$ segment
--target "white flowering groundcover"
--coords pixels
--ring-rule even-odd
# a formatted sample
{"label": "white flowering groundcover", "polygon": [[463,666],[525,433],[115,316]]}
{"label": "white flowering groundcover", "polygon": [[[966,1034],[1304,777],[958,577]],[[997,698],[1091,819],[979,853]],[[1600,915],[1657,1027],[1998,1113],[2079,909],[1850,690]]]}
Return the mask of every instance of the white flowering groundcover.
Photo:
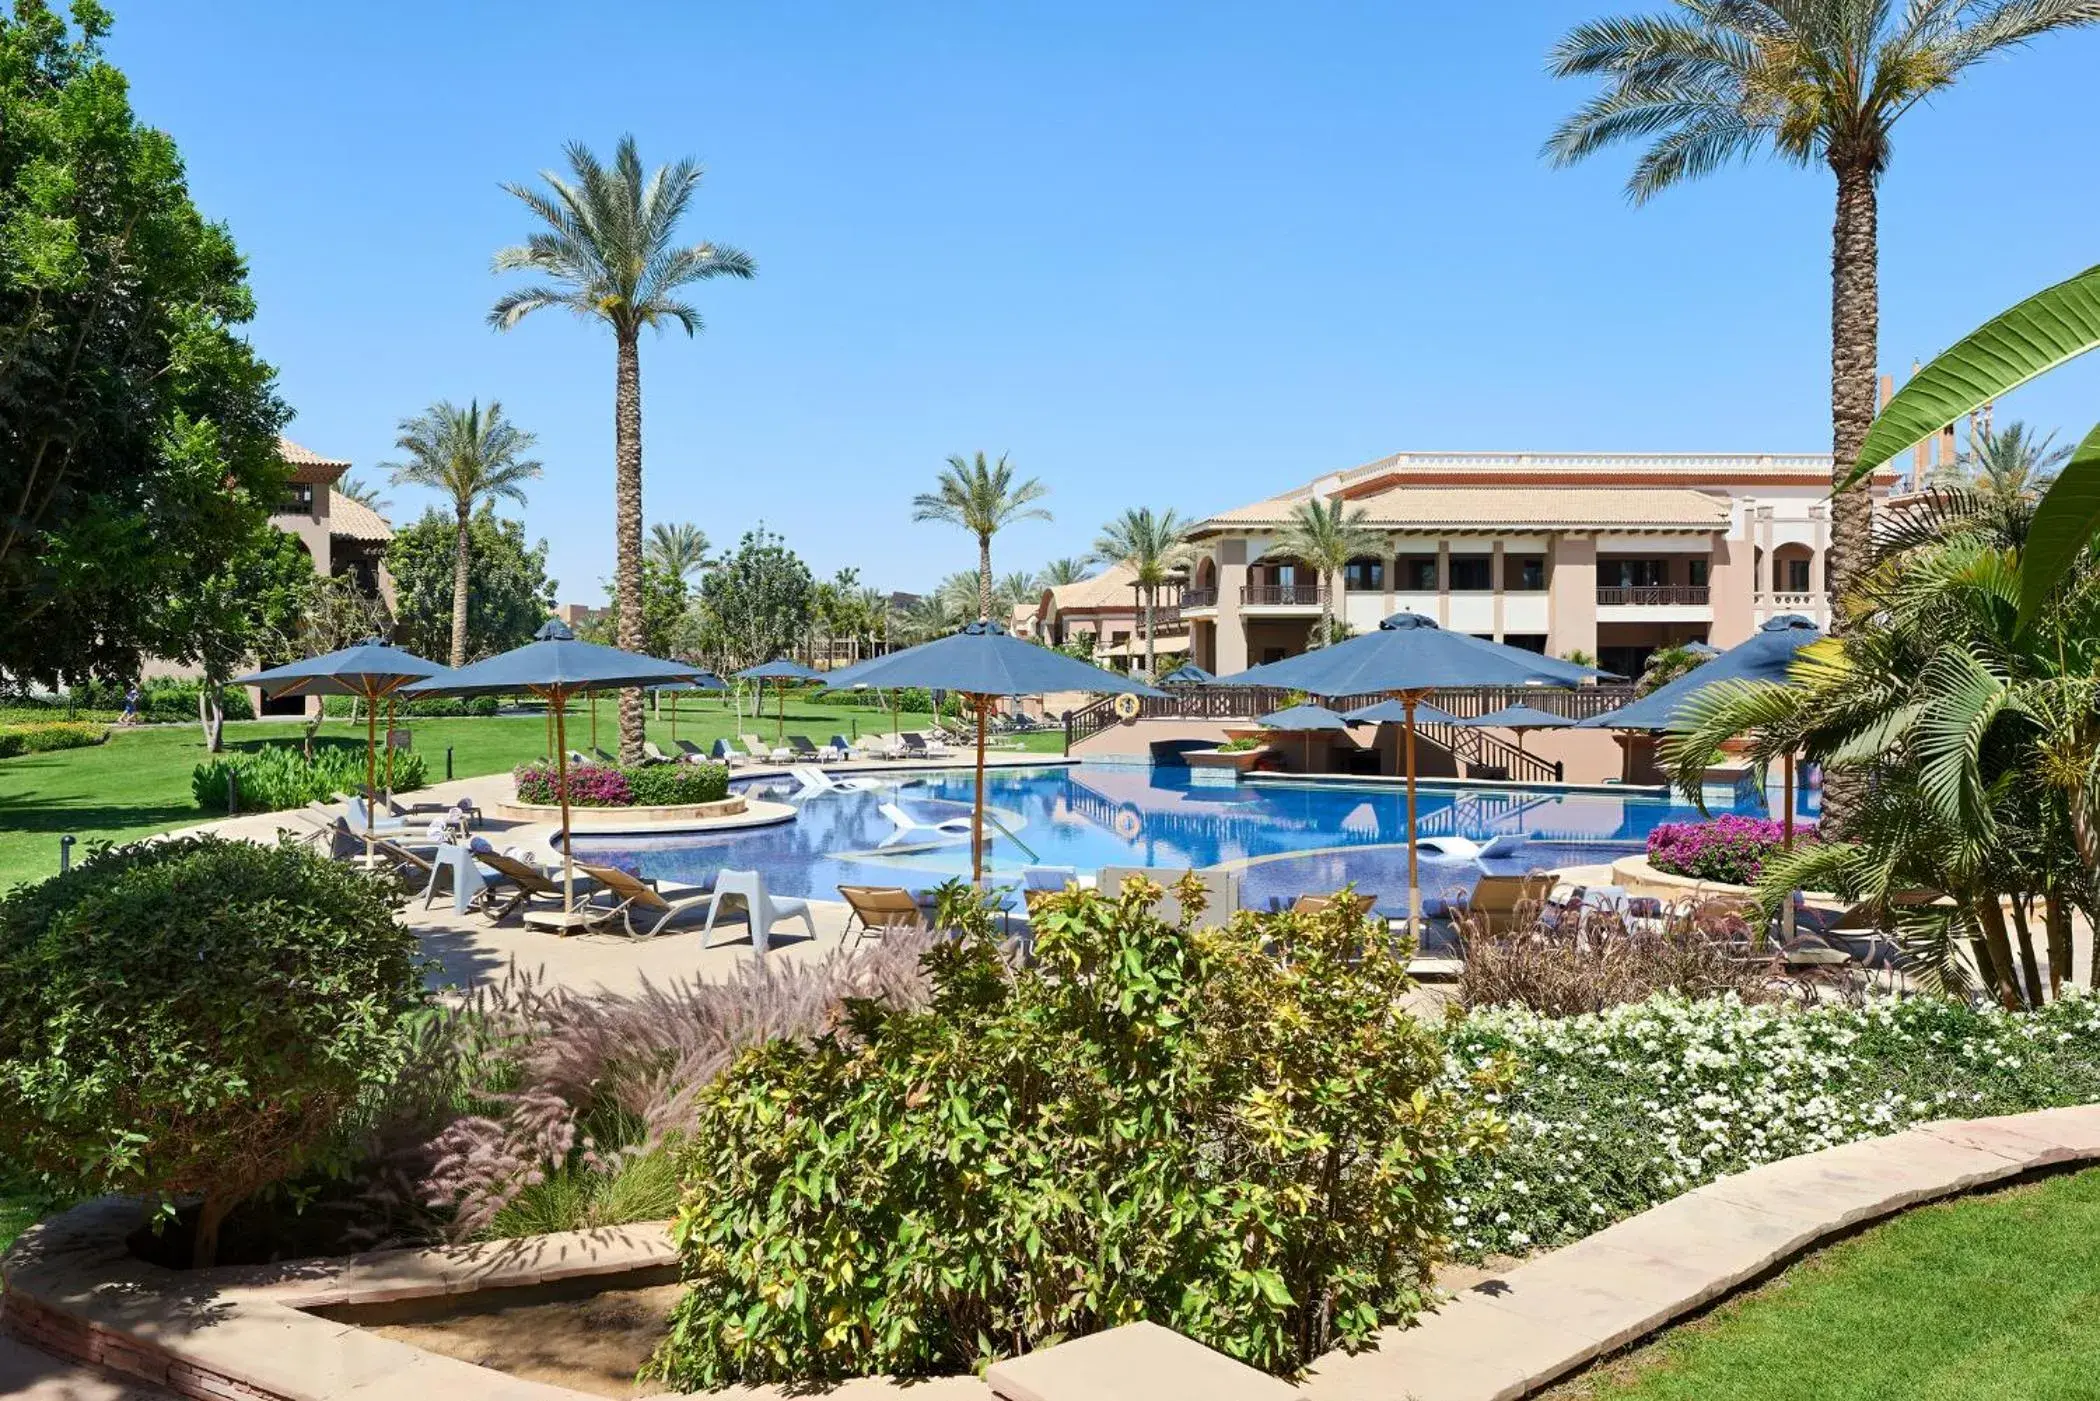
{"label": "white flowering groundcover", "polygon": [[1504,1056],[1515,1066],[1512,1088],[1494,1099],[1510,1130],[1501,1152],[1462,1163],[1453,1189],[1451,1234],[1460,1257],[1521,1253],[1566,1243],[1706,1182],[1748,1167],[1941,1119],[1978,1117],[2100,1101],[2100,997],[2067,989],[2064,998],[2033,1014],[1975,1010],[1936,997],[1819,1008],[1746,1006],[1732,996],[1698,1001],[1665,996],[1591,1015],[1555,1019],[1516,1009],[1479,1010],[1450,1025],[1449,1075],[1457,1084]]}

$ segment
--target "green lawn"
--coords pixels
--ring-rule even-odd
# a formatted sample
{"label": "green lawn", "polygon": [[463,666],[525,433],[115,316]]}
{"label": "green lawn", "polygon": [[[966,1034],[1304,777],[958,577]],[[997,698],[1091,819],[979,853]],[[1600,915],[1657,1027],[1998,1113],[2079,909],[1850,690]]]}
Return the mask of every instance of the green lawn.
{"label": "green lawn", "polygon": [[1916,1210],[1815,1255],[1768,1284],[1625,1358],[1549,1392],[1554,1401],[1822,1401],[2018,1401],[2100,1395],[2100,1169]]}
{"label": "green lawn", "polygon": [[[189,792],[192,770],[205,756],[197,726],[118,731],[102,746],[0,760],[0,891],[56,872],[61,834],[78,835],[77,858],[88,840],[133,838],[206,820]],[[429,761],[433,781],[443,778],[446,748],[451,747],[457,778],[503,771],[544,754],[546,725],[540,716],[410,721],[415,748]],[[824,744],[832,736],[887,732],[891,719],[875,707],[789,698],[785,729]],[[679,704],[677,737],[705,745],[741,729],[771,738],[775,729],[771,700],[761,723],[746,717],[741,727],[725,701],[686,697]],[[304,727],[296,721],[259,721],[227,725],[228,747],[245,747],[298,739]],[[599,745],[611,750],[617,735],[616,699],[598,698]],[[577,705],[568,717],[570,747],[588,746],[591,736],[589,712]],[[1027,736],[1026,748],[1056,752],[1062,748],[1062,730]],[[649,737],[668,747],[672,733],[667,710],[649,721]],[[363,726],[332,719],[323,725],[323,736],[363,737]],[[929,716],[905,712],[902,728],[924,728]]]}

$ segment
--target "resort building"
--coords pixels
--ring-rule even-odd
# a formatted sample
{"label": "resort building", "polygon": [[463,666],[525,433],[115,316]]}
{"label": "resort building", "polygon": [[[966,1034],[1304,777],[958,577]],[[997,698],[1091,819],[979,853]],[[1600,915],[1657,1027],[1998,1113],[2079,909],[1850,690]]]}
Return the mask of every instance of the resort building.
{"label": "resort building", "polygon": [[271,518],[271,524],[299,541],[314,562],[315,572],[323,578],[352,575],[363,589],[392,603],[393,586],[382,561],[393,532],[385,520],[369,507],[335,489],[352,464],[345,460],[327,458],[281,436],[279,452],[290,473],[285,498]]}
{"label": "resort building", "polygon": [[[1133,568],[1115,563],[1093,577],[1045,589],[1030,621],[1033,635],[1054,646],[1065,646],[1083,637],[1091,638],[1093,659],[1098,665],[1127,672],[1141,669],[1146,650],[1142,627],[1144,606]],[[1190,649],[1190,631],[1180,608],[1181,582],[1162,585],[1153,611],[1154,649],[1165,670],[1181,663]]]}
{"label": "resort building", "polygon": [[[1609,671],[1635,677],[1653,650],[1698,641],[1725,648],[1747,639],[1765,619],[1800,613],[1827,627],[1831,458],[1807,454],[1605,454],[1402,452],[1200,520],[1190,534],[1198,555],[1175,614],[1197,664],[1222,675],[1305,651],[1329,585],[1305,567],[1266,555],[1296,505],[1312,499],[1342,500],[1385,538],[1379,551],[1351,561],[1339,580],[1332,612],[1359,633],[1398,611],[1418,612],[1451,629],[1554,655],[1587,654]],[[1884,471],[1872,484],[1877,501],[1886,497],[1895,475]]]}

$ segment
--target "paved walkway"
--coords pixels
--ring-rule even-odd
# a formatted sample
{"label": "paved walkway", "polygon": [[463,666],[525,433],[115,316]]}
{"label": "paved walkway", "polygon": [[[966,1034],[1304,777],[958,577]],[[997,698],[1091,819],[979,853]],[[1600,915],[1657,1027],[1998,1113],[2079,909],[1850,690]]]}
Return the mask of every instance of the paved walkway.
{"label": "paved walkway", "polygon": [[0,1335],[0,1396],[15,1401],[172,1401],[172,1393],[143,1383],[113,1380],[97,1369],[57,1359],[11,1337]]}

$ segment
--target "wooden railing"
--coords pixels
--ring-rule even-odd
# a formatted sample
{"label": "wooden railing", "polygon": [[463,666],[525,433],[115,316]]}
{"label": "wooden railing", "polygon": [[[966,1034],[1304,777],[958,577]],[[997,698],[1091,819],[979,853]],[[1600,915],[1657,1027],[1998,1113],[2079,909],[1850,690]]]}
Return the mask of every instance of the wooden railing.
{"label": "wooden railing", "polygon": [[1670,605],[1707,605],[1710,601],[1710,588],[1704,585],[1661,585],[1657,586],[1601,586],[1596,589],[1596,604],[1600,606],[1626,605],[1645,606]]}
{"label": "wooden railing", "polygon": [[1242,606],[1299,606],[1320,607],[1327,598],[1328,592],[1326,586],[1309,584],[1289,584],[1285,585],[1244,585],[1240,592]]}
{"label": "wooden railing", "polygon": [[[1632,686],[1613,684],[1572,688],[1530,687],[1480,687],[1432,692],[1426,699],[1452,714],[1471,718],[1518,702],[1577,720],[1619,708],[1635,698]],[[1166,696],[1140,698],[1137,718],[1249,723],[1288,704],[1296,693],[1271,688],[1211,686],[1172,689]],[[1417,734],[1447,750],[1469,768],[1502,768],[1517,782],[1560,782],[1563,771],[1559,762],[1543,759],[1477,728],[1420,723]],[[1069,755],[1074,745],[1118,723],[1113,698],[1103,698],[1065,716],[1065,752]],[[1328,707],[1343,712],[1385,698],[1378,695],[1332,698]]]}

